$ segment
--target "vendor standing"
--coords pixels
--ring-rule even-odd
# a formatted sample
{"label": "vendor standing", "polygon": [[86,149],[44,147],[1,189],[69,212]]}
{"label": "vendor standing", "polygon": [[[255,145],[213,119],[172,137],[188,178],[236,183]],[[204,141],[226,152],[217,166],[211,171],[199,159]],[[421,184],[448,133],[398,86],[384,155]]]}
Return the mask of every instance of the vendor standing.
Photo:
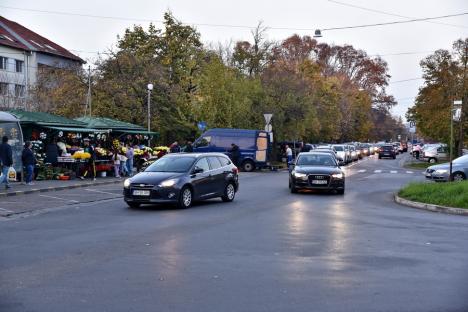
{"label": "vendor standing", "polygon": [[132,176],[133,170],[134,155],[134,151],[133,147],[131,143],[127,143],[126,149],[127,147],[126,155],[127,159],[126,161],[127,171],[129,176]]}
{"label": "vendor standing", "polygon": [[46,154],[45,163],[49,163],[53,165],[52,166],[56,167],[58,163],[59,149],[57,145],[55,138],[53,141],[49,143],[46,147]]}
{"label": "vendor standing", "polygon": [[88,165],[85,172],[84,173],[80,178],[83,180],[88,176],[88,172],[92,174],[93,180],[96,180],[96,169],[95,165],[96,155],[94,147],[90,144],[90,140],[86,137],[84,140],[84,152],[90,154],[90,158],[88,160]]}
{"label": "vendor standing", "polygon": [[33,185],[33,181],[34,167],[36,163],[36,159],[34,154],[31,148],[32,146],[31,142],[26,140],[24,149],[22,153],[22,162],[25,169],[26,174],[25,175],[25,181],[26,185]]}

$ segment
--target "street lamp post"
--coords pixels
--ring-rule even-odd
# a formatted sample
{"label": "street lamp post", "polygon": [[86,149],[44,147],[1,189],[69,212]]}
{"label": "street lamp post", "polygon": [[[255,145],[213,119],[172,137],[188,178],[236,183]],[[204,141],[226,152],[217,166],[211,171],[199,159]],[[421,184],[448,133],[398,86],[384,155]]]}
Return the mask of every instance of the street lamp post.
{"label": "street lamp post", "polygon": [[457,117],[462,115],[458,113],[458,110],[461,110],[462,102],[461,100],[456,100],[458,101],[453,101],[453,104],[451,110],[450,116],[451,120],[450,133],[450,155],[449,176],[449,181],[453,181],[452,171],[453,167],[453,122],[455,118],[459,118]]}
{"label": "street lamp post", "polygon": [[148,95],[147,100],[147,117],[148,135],[148,147],[150,147],[151,139],[150,140],[151,124],[151,111],[150,107],[151,99],[151,93],[153,89],[153,84],[149,83],[147,86]]}

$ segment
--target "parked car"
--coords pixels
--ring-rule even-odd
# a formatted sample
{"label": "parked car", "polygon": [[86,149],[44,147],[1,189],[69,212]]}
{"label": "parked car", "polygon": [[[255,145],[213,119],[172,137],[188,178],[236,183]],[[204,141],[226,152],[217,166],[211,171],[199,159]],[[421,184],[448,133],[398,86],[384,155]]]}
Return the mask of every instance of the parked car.
{"label": "parked car", "polygon": [[325,153],[313,151],[308,153],[301,153],[297,158],[289,177],[289,188],[292,193],[296,193],[300,190],[304,189],[327,190],[334,190],[339,194],[344,194],[345,190],[345,176],[337,161],[332,155]]}
{"label": "parked car", "polygon": [[268,157],[270,149],[269,133],[261,130],[231,129],[214,128],[207,131],[193,143],[193,151],[196,153],[202,153],[215,152],[224,153],[231,156],[229,151],[232,143],[236,144],[239,147],[240,155],[238,166],[247,172],[253,171],[257,168],[265,167],[269,165],[269,161]]}
{"label": "parked car", "polygon": [[387,157],[395,159],[396,157],[395,147],[394,146],[390,144],[386,144],[379,147],[379,149],[378,158],[380,159],[384,157]]}
{"label": "parked car", "polygon": [[[373,148],[370,144],[366,143],[364,143],[360,145],[362,152],[363,155],[366,156],[371,156],[369,155],[373,154]],[[371,152],[372,149],[372,154]]]}
{"label": "parked car", "polygon": [[332,148],[331,147],[329,148],[322,147],[314,150],[314,152],[316,152],[325,153],[330,155],[335,158],[336,162],[338,162],[339,164],[339,160],[338,160],[336,151]]}
{"label": "parked car", "polygon": [[[425,174],[426,178],[435,181],[448,181],[449,177],[450,163],[444,163],[440,164],[431,166],[426,169]],[[463,155],[453,160],[452,165],[452,176],[454,181],[460,181],[465,180],[468,176],[468,155]]]}
{"label": "parked car", "polygon": [[357,161],[359,158],[354,145],[349,145],[349,147],[351,155],[351,161]]}
{"label": "parked car", "polygon": [[145,171],[125,180],[123,193],[125,202],[132,208],[136,208],[143,204],[175,204],[180,208],[187,208],[191,206],[193,201],[219,197],[226,202],[233,201],[236,193],[239,187],[238,174],[238,169],[227,156],[221,153],[204,153],[192,154],[178,153],[165,155],[148,167]]}
{"label": "parked car", "polygon": [[340,165],[346,165],[347,163],[347,159],[344,145],[333,145],[333,147],[336,153],[336,156]]}
{"label": "parked car", "polygon": [[441,161],[448,160],[449,158],[449,152],[447,146],[443,145],[439,145],[441,146],[433,146],[423,150],[422,155],[422,160],[427,161],[430,163],[435,163]]}

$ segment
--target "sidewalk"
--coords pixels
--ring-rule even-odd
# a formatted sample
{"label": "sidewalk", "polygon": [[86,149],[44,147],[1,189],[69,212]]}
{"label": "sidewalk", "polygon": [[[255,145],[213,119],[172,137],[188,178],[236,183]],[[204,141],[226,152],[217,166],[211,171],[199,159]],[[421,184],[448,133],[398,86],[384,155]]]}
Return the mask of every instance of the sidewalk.
{"label": "sidewalk", "polygon": [[34,181],[35,185],[22,185],[20,182],[10,183],[11,189],[6,190],[2,184],[0,187],[0,197],[20,195],[41,192],[55,191],[69,189],[101,185],[122,183],[126,179],[122,178],[107,177],[105,178],[99,178],[95,181],[88,179],[83,180],[77,179],[68,181],[50,180],[38,181]]}

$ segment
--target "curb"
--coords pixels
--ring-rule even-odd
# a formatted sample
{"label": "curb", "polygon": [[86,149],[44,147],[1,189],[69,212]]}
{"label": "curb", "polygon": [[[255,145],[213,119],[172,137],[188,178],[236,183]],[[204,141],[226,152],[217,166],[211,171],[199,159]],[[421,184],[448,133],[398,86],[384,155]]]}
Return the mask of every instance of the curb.
{"label": "curb", "polygon": [[411,201],[400,197],[396,194],[394,194],[394,198],[395,202],[401,205],[433,212],[443,213],[447,214],[460,215],[468,216],[468,209],[459,208],[442,206]]}
{"label": "curb", "polygon": [[115,181],[94,182],[68,185],[64,186],[50,187],[39,189],[33,189],[29,190],[21,191],[8,192],[0,193],[0,197],[7,197],[20,195],[24,195],[34,193],[40,193],[53,191],[57,191],[71,189],[80,188],[84,187],[97,186],[122,183],[124,181],[122,180],[113,180]]}

